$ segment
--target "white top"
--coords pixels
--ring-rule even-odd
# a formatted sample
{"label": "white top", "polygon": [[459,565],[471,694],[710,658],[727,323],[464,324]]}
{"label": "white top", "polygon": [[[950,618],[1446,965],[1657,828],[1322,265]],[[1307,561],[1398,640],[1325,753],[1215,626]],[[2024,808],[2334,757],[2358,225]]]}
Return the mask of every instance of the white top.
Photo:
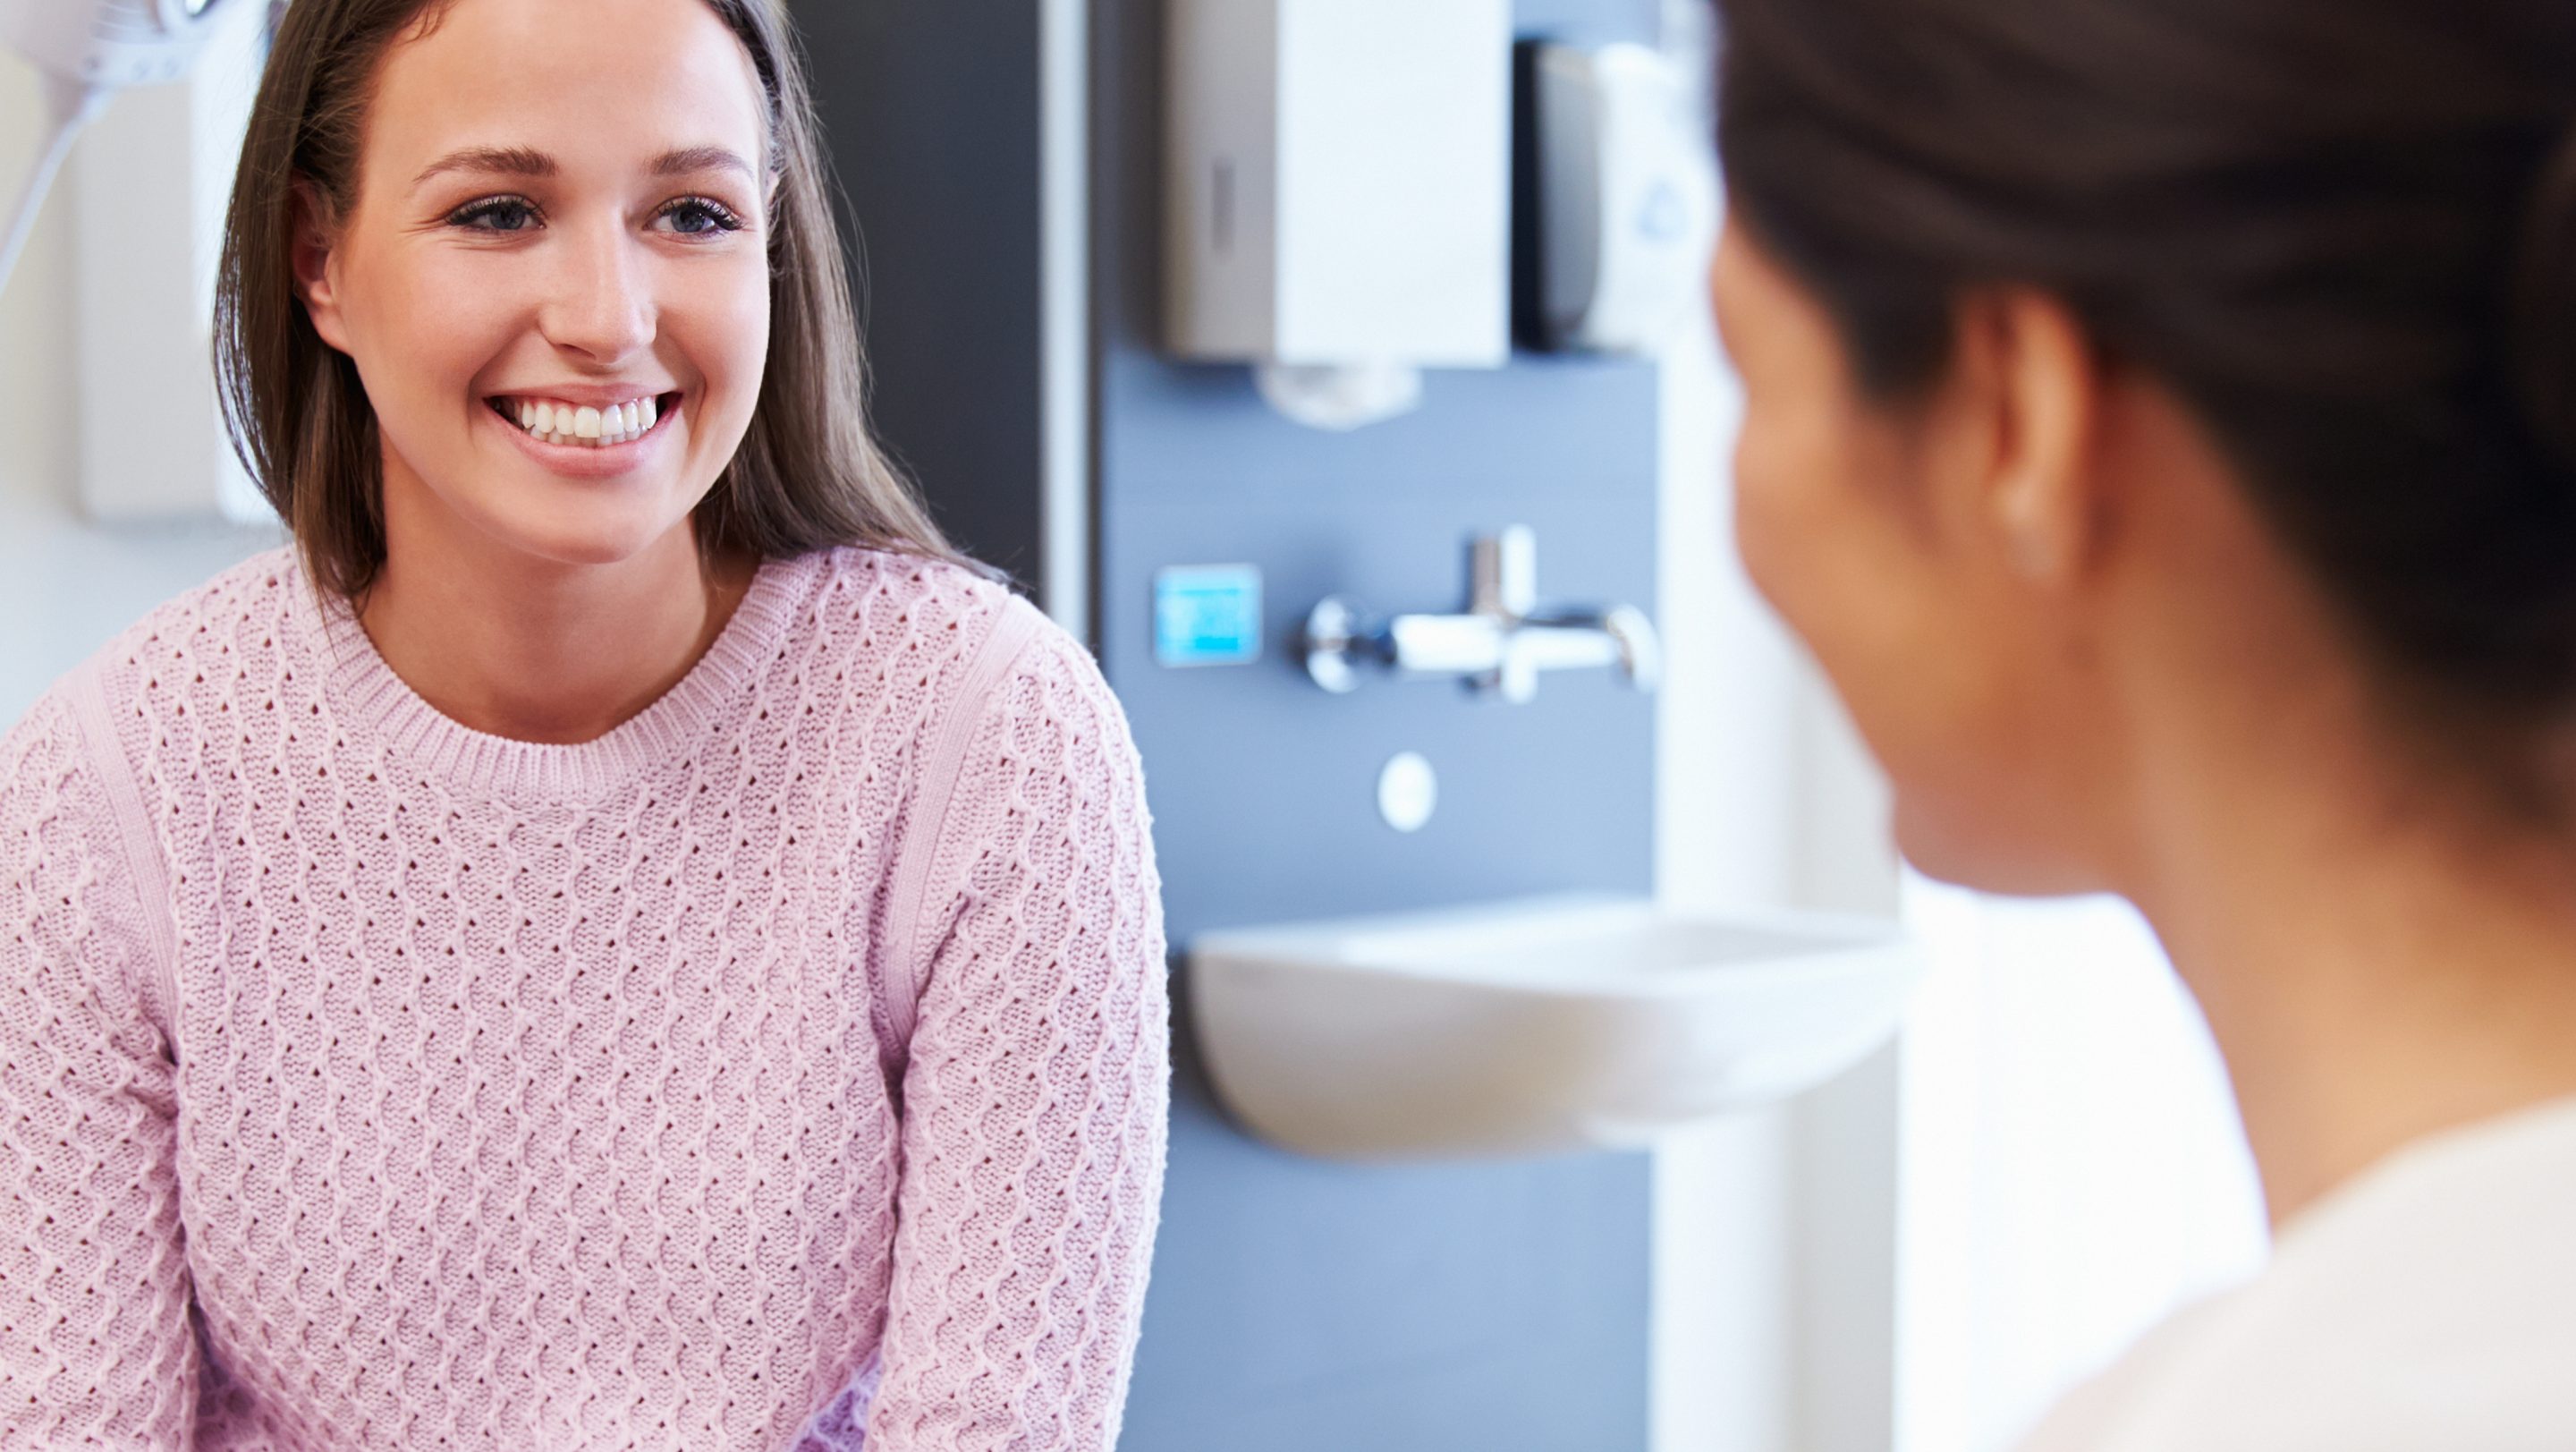
{"label": "white top", "polygon": [[2576,1100],[2565,1100],[2429,1138],[2394,1154],[2283,1227],[2270,1268],[2253,1282],[2181,1313],[2057,1409],[2024,1446],[2024,1452],[2576,1452]]}

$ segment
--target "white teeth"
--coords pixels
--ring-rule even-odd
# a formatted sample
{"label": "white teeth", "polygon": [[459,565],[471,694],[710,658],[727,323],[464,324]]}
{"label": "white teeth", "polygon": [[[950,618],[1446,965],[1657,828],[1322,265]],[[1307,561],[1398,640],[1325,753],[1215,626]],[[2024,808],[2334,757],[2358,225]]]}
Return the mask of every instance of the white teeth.
{"label": "white teeth", "polygon": [[625,442],[648,432],[659,418],[658,400],[650,396],[602,407],[576,405],[550,400],[519,400],[516,415],[524,430],[546,442],[600,446]]}

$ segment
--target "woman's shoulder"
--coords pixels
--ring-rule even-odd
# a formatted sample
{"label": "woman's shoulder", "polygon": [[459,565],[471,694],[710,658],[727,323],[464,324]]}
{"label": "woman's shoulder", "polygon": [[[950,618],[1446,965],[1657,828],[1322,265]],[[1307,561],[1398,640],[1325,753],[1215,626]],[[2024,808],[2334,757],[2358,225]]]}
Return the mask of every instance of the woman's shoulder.
{"label": "woman's shoulder", "polygon": [[841,600],[855,606],[890,607],[900,614],[920,613],[937,617],[942,625],[965,622],[1006,609],[1018,596],[1001,573],[962,560],[866,546],[850,545],[823,549],[790,562],[791,567],[808,572],[817,598]]}
{"label": "woman's shoulder", "polygon": [[2566,1206],[2576,1199],[2576,1102],[2561,1102],[2432,1138],[2393,1156],[2285,1227],[2265,1274],[2176,1318],[2059,1409],[2024,1452],[2129,1452],[2176,1447],[2234,1452],[2297,1446],[2357,1451],[2435,1447],[2520,1452],[2563,1447],[2576,1406],[2576,1238],[2565,1233]]}
{"label": "woman's shoulder", "polygon": [[256,553],[200,583],[163,600],[110,639],[72,674],[96,670],[113,681],[149,679],[159,663],[186,663],[201,655],[226,656],[238,651],[245,632],[274,643],[279,631],[293,628],[299,604],[307,598],[300,563],[292,545],[282,545]]}
{"label": "woman's shoulder", "polygon": [[1090,649],[997,575],[967,564],[876,550],[841,548],[806,557],[808,619],[830,639],[816,649],[855,688],[840,695],[853,718],[871,731],[904,720],[933,773],[970,770],[976,751],[1078,721],[1099,741],[1133,750],[1124,716]]}
{"label": "woman's shoulder", "polygon": [[814,602],[809,617],[835,639],[828,649],[853,664],[864,664],[898,684],[906,673],[954,704],[977,704],[1012,675],[1068,668],[1097,673],[1087,650],[998,574],[964,562],[858,547],[840,547],[809,556],[799,565],[812,573],[806,594]]}
{"label": "woman's shoulder", "polygon": [[287,642],[298,578],[292,550],[274,549],[254,556],[153,607],[50,685],[17,720],[0,733],[0,818],[32,801],[45,810],[98,817],[103,813],[130,817],[137,808],[128,790],[143,762],[179,749],[202,732],[197,723],[221,716],[241,682]]}
{"label": "woman's shoulder", "polygon": [[114,708],[111,714],[121,717],[164,701],[182,709],[192,699],[223,691],[259,657],[277,653],[297,628],[297,602],[303,595],[299,565],[291,545],[258,553],[157,604],[104,643],[49,687],[27,718],[32,721],[52,710],[88,709],[92,700]]}

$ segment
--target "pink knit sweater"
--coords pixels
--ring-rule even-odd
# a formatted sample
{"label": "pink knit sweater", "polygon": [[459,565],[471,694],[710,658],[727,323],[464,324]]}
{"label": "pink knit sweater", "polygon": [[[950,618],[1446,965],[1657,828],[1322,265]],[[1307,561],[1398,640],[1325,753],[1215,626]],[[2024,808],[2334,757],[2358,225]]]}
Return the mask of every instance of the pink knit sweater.
{"label": "pink knit sweater", "polygon": [[1082,1449],[1114,1442],[1137,1329],[1163,1161],[1168,1057],[1162,933],[1139,769],[1119,711],[1086,655],[1025,603],[954,568],[843,550],[766,565],[715,646],[673,691],[603,739],[567,747],[479,735],[436,714],[393,674],[344,611],[322,609],[288,554],[263,556],[161,609],[43,699],[0,744],[0,1447],[851,1449]]}

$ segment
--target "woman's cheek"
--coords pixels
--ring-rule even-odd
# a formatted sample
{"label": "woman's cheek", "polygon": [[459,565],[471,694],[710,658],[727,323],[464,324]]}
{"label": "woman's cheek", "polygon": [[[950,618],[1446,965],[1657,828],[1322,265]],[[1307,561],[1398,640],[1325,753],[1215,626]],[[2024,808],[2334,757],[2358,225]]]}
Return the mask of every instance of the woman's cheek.
{"label": "woman's cheek", "polygon": [[475,384],[507,349],[514,331],[513,320],[527,316],[519,300],[528,287],[502,259],[432,255],[388,272],[386,284],[373,290],[387,312],[377,333],[389,361],[403,370],[409,385],[443,405],[472,400]]}
{"label": "woman's cheek", "polygon": [[1779,429],[1747,428],[1739,453],[1735,516],[1739,551],[1751,582],[1806,647],[1874,745],[1886,750],[1905,728],[1883,708],[1912,690],[1910,565],[1901,546],[1902,526],[1882,513],[1890,506],[1855,481],[1865,466],[1843,432],[1811,413],[1803,421],[1815,426]]}
{"label": "woman's cheek", "polygon": [[483,314],[491,305],[455,268],[430,259],[378,256],[353,269],[341,294],[361,377],[380,424],[410,456],[447,447],[432,437],[435,420],[451,415],[491,351]]}
{"label": "woman's cheek", "polygon": [[1752,584],[1797,633],[1811,638],[1819,623],[1811,619],[1802,585],[1812,582],[1821,563],[1811,556],[1832,546],[1832,540],[1820,538],[1814,521],[1805,518],[1801,471],[1814,465],[1783,449],[1779,431],[1763,426],[1749,415],[1736,451],[1734,501],[1737,548]]}
{"label": "woman's cheek", "polygon": [[770,304],[769,279],[758,252],[748,250],[740,257],[729,259],[720,283],[703,291],[711,321],[723,327],[740,348],[747,349],[765,336]]}
{"label": "woman's cheek", "polygon": [[767,360],[771,315],[770,288],[763,258],[758,265],[733,269],[720,285],[693,290],[683,289],[676,322],[694,342],[694,351],[710,392],[717,395],[716,414],[727,424],[747,428],[762,385]]}

